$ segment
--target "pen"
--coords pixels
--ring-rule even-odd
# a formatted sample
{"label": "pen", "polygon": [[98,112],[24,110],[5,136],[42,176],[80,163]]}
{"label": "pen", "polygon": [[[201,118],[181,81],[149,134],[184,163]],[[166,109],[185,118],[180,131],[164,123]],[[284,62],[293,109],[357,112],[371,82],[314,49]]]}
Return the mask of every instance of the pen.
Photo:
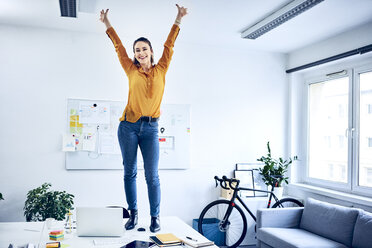
{"label": "pen", "polygon": [[25,229],[23,230],[27,231],[40,232],[39,230],[29,229]]}
{"label": "pen", "polygon": [[195,242],[197,242],[197,240],[190,237],[186,236],[186,238]]}

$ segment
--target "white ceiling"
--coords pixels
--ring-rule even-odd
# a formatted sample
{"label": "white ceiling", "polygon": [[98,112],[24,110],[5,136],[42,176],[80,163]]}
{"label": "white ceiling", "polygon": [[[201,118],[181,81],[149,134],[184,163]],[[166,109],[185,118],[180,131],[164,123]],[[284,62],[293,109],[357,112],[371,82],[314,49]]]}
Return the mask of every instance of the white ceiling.
{"label": "white ceiling", "polygon": [[109,15],[112,24],[119,33],[129,37],[145,36],[150,39],[165,39],[169,29],[175,18],[177,11],[175,3],[183,5],[189,9],[189,15],[184,18],[182,26],[182,41],[200,44],[235,47],[239,49],[260,50],[287,53],[318,41],[323,40],[366,23],[372,23],[372,0],[325,0],[316,6],[255,40],[241,39],[240,32],[245,28],[255,23],[278,8],[290,2],[290,0],[157,0],[81,0],[95,9],[95,13],[78,12],[78,18],[72,18],[60,17],[59,0],[0,0],[0,24],[22,25],[88,32],[104,32],[104,25],[98,21],[100,8],[110,8]]}

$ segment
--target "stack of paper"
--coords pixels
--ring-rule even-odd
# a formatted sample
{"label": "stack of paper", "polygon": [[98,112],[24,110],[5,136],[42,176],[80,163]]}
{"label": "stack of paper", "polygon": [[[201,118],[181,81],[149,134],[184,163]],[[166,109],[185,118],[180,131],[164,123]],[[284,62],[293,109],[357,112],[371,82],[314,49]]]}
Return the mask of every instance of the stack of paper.
{"label": "stack of paper", "polygon": [[62,230],[58,231],[53,231],[49,233],[49,236],[50,240],[59,241],[64,239],[64,231]]}
{"label": "stack of paper", "polygon": [[170,233],[165,233],[167,234],[158,234],[155,236],[150,236],[150,239],[154,242],[155,242],[157,246],[162,247],[173,246],[180,245],[182,244],[182,240],[181,240],[174,235]]}
{"label": "stack of paper", "polygon": [[181,239],[184,244],[191,247],[196,248],[210,246],[214,245],[214,242],[209,240],[206,238],[205,237],[201,238],[195,239],[191,237],[185,236],[187,237],[182,237],[182,239]]}

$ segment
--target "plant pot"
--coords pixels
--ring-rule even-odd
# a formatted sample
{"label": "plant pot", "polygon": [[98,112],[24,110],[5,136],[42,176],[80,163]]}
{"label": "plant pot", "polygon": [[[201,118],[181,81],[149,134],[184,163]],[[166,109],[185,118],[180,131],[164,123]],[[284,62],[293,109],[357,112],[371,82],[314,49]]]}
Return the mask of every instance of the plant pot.
{"label": "plant pot", "polygon": [[283,195],[283,193],[284,187],[274,187],[274,192],[275,196],[279,199],[282,199]]}

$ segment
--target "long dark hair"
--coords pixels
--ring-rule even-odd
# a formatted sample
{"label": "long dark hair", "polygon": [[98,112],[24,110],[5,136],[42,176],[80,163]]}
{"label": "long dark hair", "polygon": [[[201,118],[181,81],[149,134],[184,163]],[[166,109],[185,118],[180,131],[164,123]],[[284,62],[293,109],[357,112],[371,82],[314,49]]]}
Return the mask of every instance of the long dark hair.
{"label": "long dark hair", "polygon": [[[135,47],[136,43],[141,41],[147,43],[149,46],[151,50],[152,51],[153,51],[151,43],[148,39],[144,37],[142,37],[138,38],[138,39],[134,41],[133,47],[133,51],[135,54]],[[140,67],[140,64],[138,60],[134,57],[133,62],[137,67]],[[151,64],[155,63],[154,62],[153,55],[151,55]]]}

